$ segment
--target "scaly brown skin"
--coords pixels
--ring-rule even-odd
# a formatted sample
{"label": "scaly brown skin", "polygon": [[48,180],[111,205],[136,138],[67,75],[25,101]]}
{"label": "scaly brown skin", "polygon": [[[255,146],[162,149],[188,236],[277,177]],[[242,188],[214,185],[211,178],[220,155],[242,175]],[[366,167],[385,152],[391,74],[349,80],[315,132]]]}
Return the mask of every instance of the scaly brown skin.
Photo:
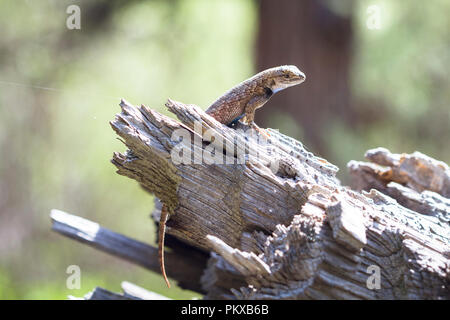
{"label": "scaly brown skin", "polygon": [[[289,87],[302,83],[305,79],[305,75],[295,66],[279,66],[261,72],[237,85],[216,100],[205,112],[224,125],[230,125],[242,118],[245,117],[248,124],[259,132],[259,128],[254,123],[254,118],[255,110],[263,106],[271,97],[275,93]],[[164,242],[166,223],[169,213],[166,205],[162,205],[159,227],[159,239],[158,252],[160,268],[167,285],[170,289],[170,284],[166,275],[164,261]]]}

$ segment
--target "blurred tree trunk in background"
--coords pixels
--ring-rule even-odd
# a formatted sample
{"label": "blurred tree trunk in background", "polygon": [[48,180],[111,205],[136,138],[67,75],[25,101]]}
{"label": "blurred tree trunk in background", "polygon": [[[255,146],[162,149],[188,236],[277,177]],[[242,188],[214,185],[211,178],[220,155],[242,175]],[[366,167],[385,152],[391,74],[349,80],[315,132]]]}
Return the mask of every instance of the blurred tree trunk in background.
{"label": "blurred tree trunk in background", "polygon": [[347,6],[344,14],[338,14],[338,10],[332,10],[325,1],[309,0],[296,1],[286,0],[275,1],[269,0],[260,0],[259,5],[259,32],[257,40],[257,69],[261,70],[278,65],[289,64],[297,65],[306,75],[306,81],[300,87],[291,89],[275,96],[271,102],[272,107],[261,108],[257,115],[257,122],[264,126],[272,126],[277,125],[271,119],[274,115],[284,114],[293,118],[302,128],[304,142],[313,150],[323,155],[327,155],[323,132],[331,121],[349,121],[351,116],[349,75],[351,62],[351,54],[353,37],[351,15],[352,3],[346,1],[339,4]]}

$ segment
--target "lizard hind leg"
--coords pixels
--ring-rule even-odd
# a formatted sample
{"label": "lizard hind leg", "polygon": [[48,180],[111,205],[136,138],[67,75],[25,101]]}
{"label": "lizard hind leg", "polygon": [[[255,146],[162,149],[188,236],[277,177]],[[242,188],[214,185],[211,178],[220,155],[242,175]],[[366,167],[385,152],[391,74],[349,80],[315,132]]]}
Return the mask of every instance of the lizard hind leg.
{"label": "lizard hind leg", "polygon": [[168,217],[169,214],[167,206],[164,203],[162,206],[159,225],[158,246],[158,255],[161,272],[168,287],[169,288],[170,288],[170,284],[165,271],[164,254],[164,240],[165,236],[166,224]]}

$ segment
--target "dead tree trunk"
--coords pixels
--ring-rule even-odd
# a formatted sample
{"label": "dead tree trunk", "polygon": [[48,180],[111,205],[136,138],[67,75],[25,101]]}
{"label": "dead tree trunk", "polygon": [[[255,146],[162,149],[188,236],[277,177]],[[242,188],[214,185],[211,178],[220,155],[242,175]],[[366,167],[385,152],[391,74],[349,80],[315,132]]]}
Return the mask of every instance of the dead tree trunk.
{"label": "dead tree trunk", "polygon": [[[351,162],[349,166],[356,179],[356,188],[374,190],[358,192],[341,185],[335,176],[338,168],[304,149],[300,142],[269,129],[270,143],[258,144],[254,134],[226,127],[207,115],[198,107],[169,100],[166,106],[181,122],[176,121],[144,106],[136,107],[122,100],[122,111],[111,124],[128,149],[125,153],[115,153],[112,161],[120,174],[134,179],[168,206],[173,212],[167,224],[167,245],[175,248],[166,260],[168,275],[188,288],[204,293],[206,299],[448,299],[450,272],[449,192],[450,188],[450,169],[445,164],[421,155],[419,160],[411,160],[415,155],[394,155],[385,150],[369,152],[368,157],[379,165]],[[193,248],[196,252],[195,261],[185,272],[180,267],[190,259]],[[77,238],[79,231],[67,231],[67,221],[64,234]],[[108,246],[96,244],[97,237],[93,237],[89,243],[99,248]],[[108,252],[124,257],[110,248]],[[150,268],[156,269],[156,259]],[[220,159],[229,161],[220,165]]]}

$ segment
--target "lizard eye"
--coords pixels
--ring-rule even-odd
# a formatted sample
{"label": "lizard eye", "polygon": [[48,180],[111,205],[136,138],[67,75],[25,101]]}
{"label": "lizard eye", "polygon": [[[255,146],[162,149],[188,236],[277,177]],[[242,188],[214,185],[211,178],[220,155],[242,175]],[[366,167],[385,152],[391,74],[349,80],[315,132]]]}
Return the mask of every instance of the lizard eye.
{"label": "lizard eye", "polygon": [[289,74],[285,74],[284,77],[285,78],[289,78],[291,76]]}

